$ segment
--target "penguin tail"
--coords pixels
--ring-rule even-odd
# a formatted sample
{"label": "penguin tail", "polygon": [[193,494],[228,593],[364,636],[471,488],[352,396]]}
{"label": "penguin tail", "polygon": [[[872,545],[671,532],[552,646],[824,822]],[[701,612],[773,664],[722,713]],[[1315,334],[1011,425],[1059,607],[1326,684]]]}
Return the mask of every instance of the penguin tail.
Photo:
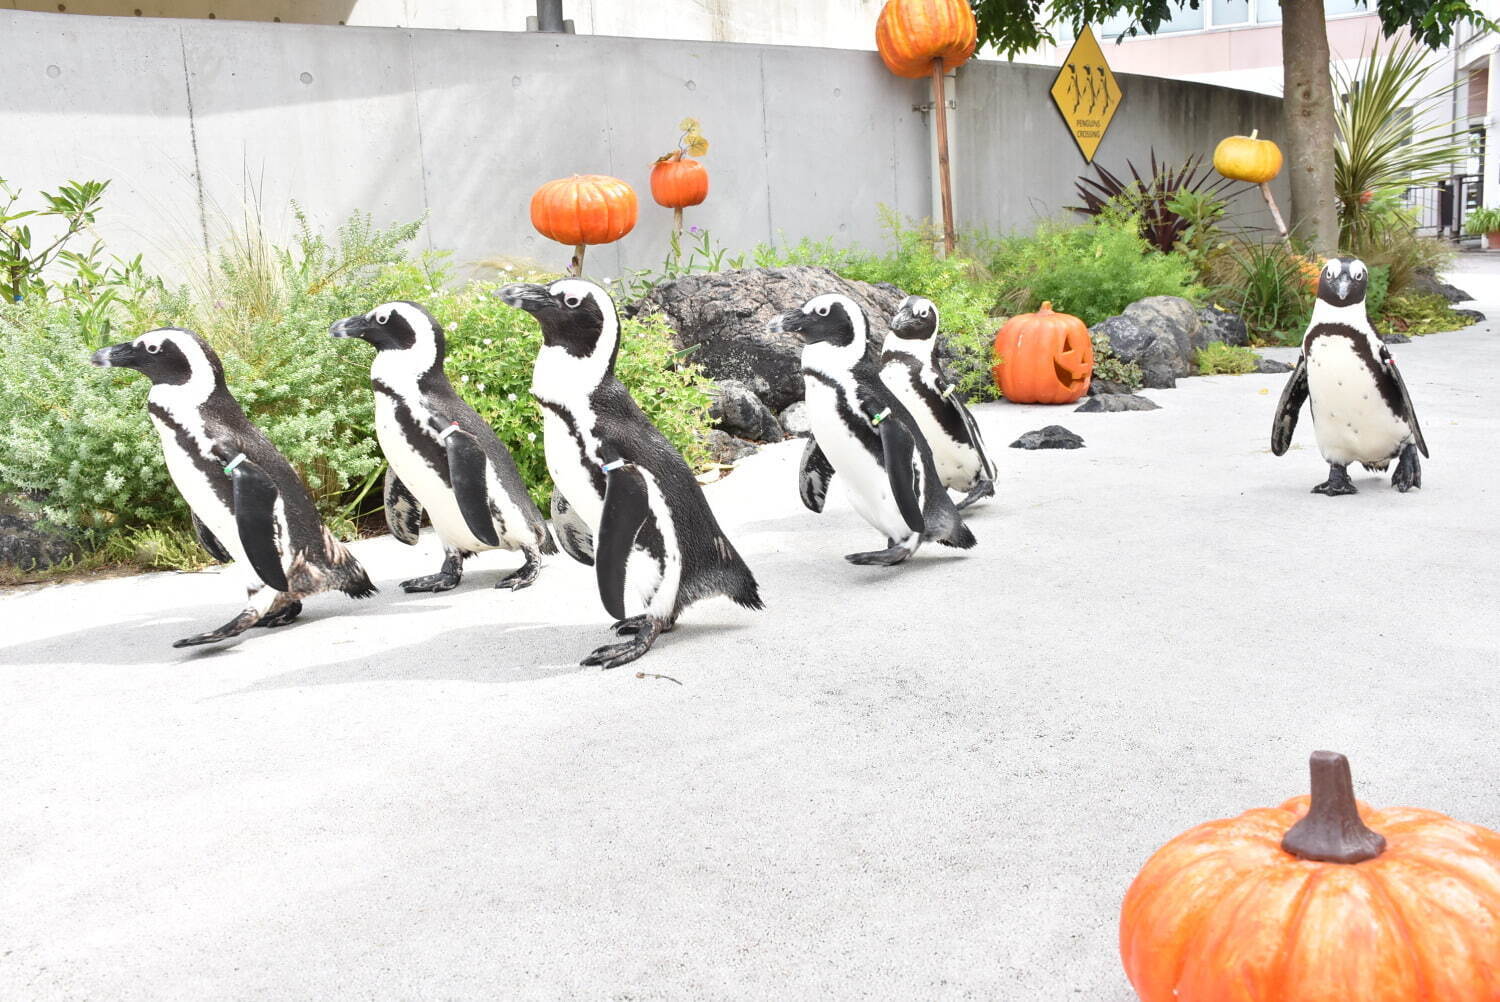
{"label": "penguin tail", "polygon": [[719,565],[716,575],[719,579],[718,591],[743,607],[758,611],[765,607],[759,594],[757,581],[751,571],[726,537],[719,533],[715,535],[714,545]]}
{"label": "penguin tail", "polygon": [[351,558],[353,575],[346,574],[345,580],[338,588],[347,595],[356,599],[362,599],[370,597],[377,593],[378,589],[371,581],[362,566]]}
{"label": "penguin tail", "polygon": [[746,566],[742,575],[743,579],[739,586],[729,597],[740,606],[757,611],[764,610],[764,603],[758,592],[758,584]]}

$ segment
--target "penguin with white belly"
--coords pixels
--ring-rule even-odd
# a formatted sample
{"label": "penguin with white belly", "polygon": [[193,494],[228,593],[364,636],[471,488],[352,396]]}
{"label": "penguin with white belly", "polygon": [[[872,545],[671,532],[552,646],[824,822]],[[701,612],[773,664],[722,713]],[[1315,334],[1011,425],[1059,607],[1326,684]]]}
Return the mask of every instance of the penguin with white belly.
{"label": "penguin with white belly", "polygon": [[755,578],[720,528],[701,489],[681,455],[643,413],[614,373],[621,329],[615,305],[604,289],[582,279],[564,279],[548,285],[510,284],[499,291],[500,299],[535,316],[544,338],[534,369],[532,392],[543,410],[545,459],[557,490],[553,500],[562,548],[577,560],[595,567],[599,593],[606,610],[618,620],[612,628],[629,642],[599,647],[581,662],[609,669],[641,657],[691,602],[721,594],[750,609],[763,608]]}
{"label": "penguin with white belly", "polygon": [[1347,473],[1347,465],[1357,461],[1370,471],[1384,471],[1394,459],[1396,463],[1391,483],[1400,493],[1421,486],[1420,455],[1429,455],[1408,391],[1392,356],[1371,327],[1364,304],[1369,272],[1363,262],[1353,258],[1329,259],[1320,276],[1317,297],[1298,363],[1279,400],[1272,431],[1272,452],[1280,457],[1289,449],[1302,404],[1309,401],[1319,450],[1330,466],[1328,479],[1311,490],[1332,497],[1358,492]]}
{"label": "penguin with white belly", "polygon": [[821,513],[834,471],[845,479],[850,503],[865,520],[887,537],[887,549],[845,555],[855,564],[891,566],[908,559],[925,539],[967,550],[976,542],[938,476],[931,451],[915,419],[881,380],[880,372],[866,356],[868,320],[854,300],[840,294],[825,294],[809,300],[803,307],[783,313],[772,321],[772,331],[793,333],[804,341],[802,356],[806,400],[812,433],[800,467],[800,494],[806,507]]}
{"label": "penguin with white belly", "polygon": [[93,365],[136,369],[151,379],[148,413],[161,438],[167,469],[191,510],[198,540],[220,562],[240,561],[255,573],[248,586],[249,606],[219,629],[175,641],[175,648],[207,644],[228,639],[256,626],[273,627],[292,623],[302,611],[301,599],[324,590],[340,590],[355,598],[366,598],[377,591],[357,559],[327,531],[306,488],[290,464],[249,420],[226,386],[222,365],[213,349],[190,331],[168,327],[151,331],[132,341],[101,349],[92,355]]}
{"label": "penguin with white belly", "polygon": [[370,376],[375,396],[376,435],[389,464],[384,487],[386,520],[395,538],[414,546],[424,508],[446,552],[439,572],[401,582],[406,592],[442,592],[460,584],[464,560],[476,552],[493,549],[519,550],[525,558],[521,568],[501,578],[496,587],[518,590],[535,582],[540,570],[540,554],[556,553],[556,546],[508,451],[490,426],[457,394],[444,369],[446,342],[440,326],[424,308],[412,302],[392,302],[331,325],[331,337],[361,339],[377,349]]}
{"label": "penguin with white belly", "polygon": [[908,295],[891,319],[883,348],[880,374],[883,382],[912,415],[930,447],[937,474],[947,488],[967,494],[956,505],[961,510],[994,493],[995,470],[973,417],[956,392],[956,387],[945,378],[935,362],[939,321],[938,308],[928,299]]}

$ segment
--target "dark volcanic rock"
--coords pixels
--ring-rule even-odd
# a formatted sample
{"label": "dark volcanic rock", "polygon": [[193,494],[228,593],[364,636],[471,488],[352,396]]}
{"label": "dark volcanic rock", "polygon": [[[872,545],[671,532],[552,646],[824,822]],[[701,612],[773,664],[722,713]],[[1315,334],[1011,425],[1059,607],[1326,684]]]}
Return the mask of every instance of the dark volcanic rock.
{"label": "dark volcanic rock", "polygon": [[1473,298],[1468,293],[1457,287],[1442,281],[1432,274],[1424,272],[1417,272],[1409,280],[1406,288],[1407,292],[1432,295],[1441,295],[1451,303],[1466,301]]}
{"label": "dark volcanic rock", "polygon": [[1038,430],[1029,431],[1012,443],[1010,447],[1030,450],[1045,449],[1074,449],[1084,447],[1084,440],[1079,436],[1060,425],[1051,425]]}
{"label": "dark volcanic rock", "polygon": [[1121,315],[1108,318],[1090,330],[1106,336],[1115,355],[1125,362],[1133,362],[1141,368],[1144,386],[1150,388],[1173,388],[1178,378],[1195,374],[1194,357],[1196,352],[1215,342],[1244,347],[1249,341],[1248,328],[1237,314],[1215,308],[1196,309],[1187,299],[1173,296],[1153,296],[1129,304]]}
{"label": "dark volcanic rock", "polygon": [[1089,395],[1115,395],[1119,394],[1128,395],[1133,393],[1133,389],[1126,383],[1096,378],[1091,379],[1089,390]]}
{"label": "dark volcanic rock", "polygon": [[710,413],[718,428],[738,438],[759,442],[781,441],[784,436],[781,426],[772,412],[748,386],[737,380],[721,380],[716,387]]}
{"label": "dark volcanic rock", "polygon": [[1204,307],[1198,313],[1200,324],[1192,339],[1192,349],[1199,350],[1214,342],[1219,342],[1227,345],[1243,347],[1249,345],[1249,335],[1247,326],[1238,314],[1213,307]]}
{"label": "dark volcanic rock", "polygon": [[1458,309],[1454,308],[1453,312],[1458,315],[1467,319],[1472,323],[1478,323],[1483,321],[1487,318],[1483,312],[1471,309]]}
{"label": "dark volcanic rock", "polygon": [[732,465],[744,457],[755,454],[759,448],[756,444],[741,439],[719,430],[712,430],[707,436],[706,445],[711,458],[715,462],[727,465]]}
{"label": "dark volcanic rock", "polygon": [[1079,407],[1075,408],[1075,412],[1086,413],[1120,412],[1127,411],[1143,411],[1160,409],[1160,405],[1148,398],[1133,394],[1121,395],[1111,394],[1087,398]]}
{"label": "dark volcanic rock", "polygon": [[772,334],[766,329],[774,316],[820,294],[835,292],[850,296],[865,310],[870,322],[869,340],[871,355],[876,360],[887,331],[887,322],[905,295],[896,287],[845,280],[828,269],[810,267],[768,268],[687,275],[661,283],[628,311],[632,314],[663,313],[676,331],[677,348],[696,347],[690,357],[716,380],[737,380],[749,387],[772,411],[781,411],[804,396],[800,364],[801,342],[792,334]]}
{"label": "dark volcanic rock", "polygon": [[69,537],[59,531],[45,527],[24,514],[0,514],[0,564],[13,566],[24,571],[44,570],[78,554],[80,550]]}
{"label": "dark volcanic rock", "polygon": [[810,419],[807,413],[807,406],[805,401],[797,401],[782,411],[778,419],[784,434],[800,437],[809,437],[811,433]]}
{"label": "dark volcanic rock", "polygon": [[1393,332],[1377,332],[1380,340],[1386,344],[1403,344],[1411,342],[1411,338],[1404,334],[1392,331]]}
{"label": "dark volcanic rock", "polygon": [[1292,371],[1293,366],[1286,363],[1270,359],[1257,355],[1255,372],[1265,374],[1283,373]]}

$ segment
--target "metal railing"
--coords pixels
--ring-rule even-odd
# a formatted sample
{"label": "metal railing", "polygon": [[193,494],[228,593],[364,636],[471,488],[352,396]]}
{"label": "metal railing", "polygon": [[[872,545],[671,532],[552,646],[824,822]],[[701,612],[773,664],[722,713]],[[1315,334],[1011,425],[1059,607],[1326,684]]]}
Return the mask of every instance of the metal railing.
{"label": "metal railing", "polygon": [[1404,198],[1407,207],[1415,212],[1418,232],[1423,235],[1449,238],[1456,241],[1463,236],[1463,224],[1469,212],[1481,206],[1483,197],[1482,176],[1477,174],[1457,174],[1435,185],[1407,188]]}

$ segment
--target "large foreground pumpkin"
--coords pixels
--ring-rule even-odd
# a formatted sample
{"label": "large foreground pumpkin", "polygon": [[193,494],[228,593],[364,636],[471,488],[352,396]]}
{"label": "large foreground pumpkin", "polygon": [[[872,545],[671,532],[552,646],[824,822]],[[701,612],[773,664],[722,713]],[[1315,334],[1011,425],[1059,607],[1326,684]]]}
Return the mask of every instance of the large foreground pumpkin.
{"label": "large foreground pumpkin", "polygon": [[1500,834],[1426,810],[1411,808],[1372,809],[1355,801],[1347,759],[1333,752],[1315,752],[1311,758],[1312,793],[1275,807],[1250,810],[1239,817],[1202,824],[1167,843],[1148,861],[1125,896],[1120,927],[1121,952],[1126,972],[1143,1002],[1497,1002],[1500,998]]}
{"label": "large foreground pumpkin", "polygon": [[544,183],[534,193],[530,205],[531,221],[538,232],[552,240],[576,247],[569,272],[580,276],[586,246],[614,242],[630,232],[638,219],[638,201],[634,190],[623,180],[603,175],[575,175]]}
{"label": "large foreground pumpkin", "polygon": [[993,346],[997,360],[993,368],[994,381],[1004,397],[1016,403],[1041,403],[1056,404],[1073,402],[1088,392],[1094,363],[1093,347],[1088,329],[1078,317],[1052,311],[1050,302],[1044,302],[1038,312],[1011,317],[998,332]]}
{"label": "large foreground pumpkin", "polygon": [[888,0],[878,18],[876,30],[877,49],[887,68],[896,75],[913,79],[932,75],[934,60],[941,59],[946,72],[968,61],[975,48],[977,37],[976,21],[968,0]]}

